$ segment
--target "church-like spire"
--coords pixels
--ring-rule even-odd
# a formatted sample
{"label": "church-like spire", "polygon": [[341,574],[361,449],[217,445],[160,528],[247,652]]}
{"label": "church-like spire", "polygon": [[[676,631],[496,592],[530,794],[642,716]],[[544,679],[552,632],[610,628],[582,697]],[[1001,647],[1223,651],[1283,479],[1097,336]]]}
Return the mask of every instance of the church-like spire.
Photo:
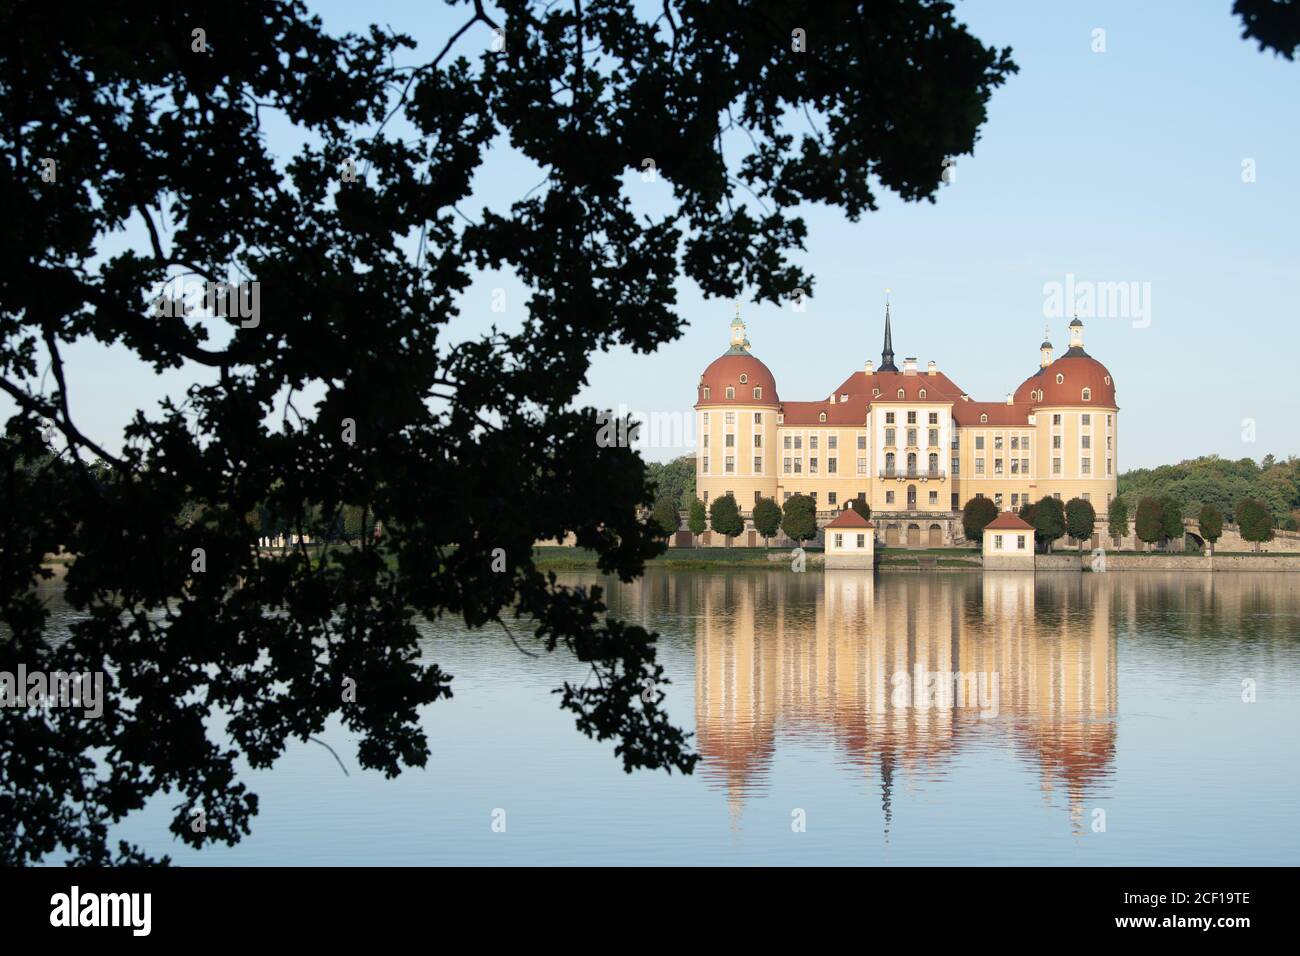
{"label": "church-like spire", "polygon": [[884,339],[881,364],[878,370],[882,372],[897,372],[898,370],[894,362],[894,352],[892,346],[892,339],[890,319],[889,290],[886,290],[886,309]]}
{"label": "church-like spire", "polygon": [[751,347],[747,336],[746,327],[740,315],[740,305],[738,300],[735,304],[735,316],[731,323],[730,346],[728,354],[747,354]]}

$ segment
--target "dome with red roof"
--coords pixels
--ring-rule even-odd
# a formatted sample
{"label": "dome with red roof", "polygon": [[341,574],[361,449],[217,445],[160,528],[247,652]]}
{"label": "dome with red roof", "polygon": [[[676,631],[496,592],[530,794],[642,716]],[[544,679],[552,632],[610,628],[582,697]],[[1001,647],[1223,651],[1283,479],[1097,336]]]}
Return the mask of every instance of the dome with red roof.
{"label": "dome with red roof", "polygon": [[773,375],[766,365],[751,354],[744,324],[737,315],[731,325],[731,348],[715,360],[704,370],[697,387],[697,407],[712,405],[775,406],[780,404]]}
{"label": "dome with red roof", "polygon": [[[1077,318],[1070,324],[1071,346],[1061,357],[1042,367],[1022,383],[1014,394],[1014,402],[1047,406],[1094,406],[1117,409],[1114,380],[1104,365],[1084,351],[1082,343],[1082,324]],[[1042,348],[1050,351],[1050,342],[1044,341]]]}

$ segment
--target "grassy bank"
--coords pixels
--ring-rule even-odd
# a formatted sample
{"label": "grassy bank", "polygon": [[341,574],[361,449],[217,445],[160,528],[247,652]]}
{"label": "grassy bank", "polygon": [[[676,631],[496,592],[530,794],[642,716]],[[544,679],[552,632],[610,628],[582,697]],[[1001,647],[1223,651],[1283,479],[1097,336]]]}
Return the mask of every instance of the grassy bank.
{"label": "grassy bank", "polygon": [[[767,554],[777,555],[782,560],[788,560],[791,548],[675,548],[647,562],[647,567],[679,570],[692,569],[714,569],[728,567],[779,567],[778,561],[768,561]],[[594,551],[556,546],[534,548],[534,562],[540,570],[597,570],[597,556]]]}

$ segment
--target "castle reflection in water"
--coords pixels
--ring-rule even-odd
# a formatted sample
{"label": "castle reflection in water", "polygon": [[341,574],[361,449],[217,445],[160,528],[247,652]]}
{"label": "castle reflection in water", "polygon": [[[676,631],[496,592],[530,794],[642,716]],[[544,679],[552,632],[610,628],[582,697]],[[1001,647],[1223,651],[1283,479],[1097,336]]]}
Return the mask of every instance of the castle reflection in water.
{"label": "castle reflection in water", "polygon": [[[927,574],[894,575],[879,590],[869,573],[831,572],[823,575],[714,578],[705,585],[696,651],[696,721],[703,773],[726,787],[734,816],[749,791],[762,783],[780,732],[829,734],[863,772],[877,779],[887,828],[896,773],[931,773],[975,735],[1003,733],[1039,768],[1044,789],[1065,788],[1077,824],[1089,786],[1107,773],[1116,748],[1116,643],[1106,589],[1085,598],[1079,587],[1051,589],[1048,614],[1037,613],[1040,591],[1051,588],[1022,573],[962,575],[956,588],[952,577]],[[994,691],[994,696],[919,693],[925,675],[959,674]]]}

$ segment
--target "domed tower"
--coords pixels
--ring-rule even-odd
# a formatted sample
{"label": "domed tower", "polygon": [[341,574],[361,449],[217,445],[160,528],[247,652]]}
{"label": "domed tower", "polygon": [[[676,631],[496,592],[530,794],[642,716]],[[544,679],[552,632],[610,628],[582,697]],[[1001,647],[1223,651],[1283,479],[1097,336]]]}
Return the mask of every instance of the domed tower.
{"label": "domed tower", "polygon": [[1040,348],[1040,368],[1015,391],[1014,402],[1028,404],[1035,421],[1037,448],[1033,457],[1038,497],[1058,494],[1063,501],[1082,496],[1092,503],[1099,516],[1108,513],[1109,504],[1117,493],[1118,459],[1118,411],[1115,382],[1106,367],[1086,352],[1083,343],[1083,323],[1076,315],[1069,325],[1070,348],[1053,361],[1051,343],[1046,336]]}
{"label": "domed tower", "polygon": [[733,494],[742,512],[749,515],[758,497],[775,497],[777,489],[777,419],[780,403],[774,378],[767,366],[750,353],[750,343],[738,307],[730,329],[730,347],[704,370],[697,385],[696,420],[696,494],[707,506],[726,493]]}

